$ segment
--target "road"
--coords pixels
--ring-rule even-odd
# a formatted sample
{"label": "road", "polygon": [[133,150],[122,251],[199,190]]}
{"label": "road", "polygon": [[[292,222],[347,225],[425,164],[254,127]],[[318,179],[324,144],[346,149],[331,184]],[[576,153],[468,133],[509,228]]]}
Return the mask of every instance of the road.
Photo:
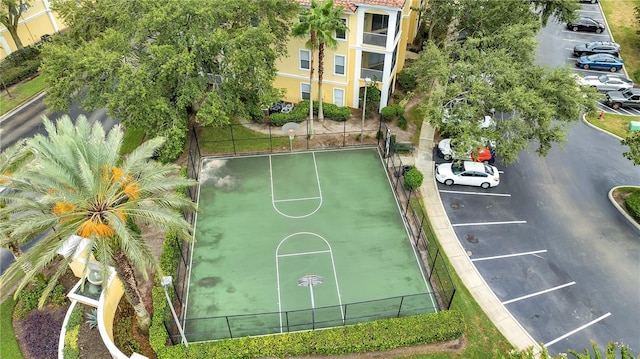
{"label": "road", "polygon": [[[44,103],[44,97],[47,95],[42,94],[20,108],[16,111],[8,114],[0,118],[0,151],[15,143],[31,137],[38,133],[44,134],[45,131],[42,125],[42,115],[46,116],[53,120],[67,113],[73,120],[83,113],[91,123],[98,121],[102,123],[106,131],[110,130],[114,126],[119,122],[108,117],[105,110],[101,109],[90,113],[81,110],[76,104],[72,105],[68,112],[54,112],[49,110]],[[9,251],[0,247],[0,274],[4,272],[13,261],[13,257]],[[23,249],[27,249],[30,245],[26,245]]]}
{"label": "road", "polygon": [[[506,166],[498,162],[496,166],[501,170],[501,184],[496,188],[485,190],[460,186],[450,187],[439,185],[441,199],[458,238],[487,284],[507,308],[536,341],[543,343],[553,356],[572,348],[580,352],[589,346],[592,339],[603,349],[611,341],[629,344],[635,354],[640,352],[640,235],[610,203],[607,194],[612,187],[620,185],[640,185],[640,168],[621,156],[625,149],[617,138],[593,128],[580,121],[568,128],[567,143],[554,147],[546,158],[540,158],[532,150],[521,153],[519,162]],[[549,67],[571,65],[570,51],[575,43],[609,39],[599,35],[567,31],[563,24],[550,22],[538,37],[539,42],[538,63]],[[597,5],[584,5],[588,15],[598,19]]]}

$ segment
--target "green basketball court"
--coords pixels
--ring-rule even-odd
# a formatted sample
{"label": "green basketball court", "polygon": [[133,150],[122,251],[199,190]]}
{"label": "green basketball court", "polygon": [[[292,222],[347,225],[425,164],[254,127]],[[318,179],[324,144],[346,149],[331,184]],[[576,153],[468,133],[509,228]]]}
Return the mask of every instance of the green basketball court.
{"label": "green basketball court", "polygon": [[424,313],[437,310],[436,302],[408,235],[382,161],[376,148],[360,148],[348,150],[312,152],[229,158],[204,158],[201,164],[199,202],[186,305],[185,333],[190,342],[336,326],[387,317]]}

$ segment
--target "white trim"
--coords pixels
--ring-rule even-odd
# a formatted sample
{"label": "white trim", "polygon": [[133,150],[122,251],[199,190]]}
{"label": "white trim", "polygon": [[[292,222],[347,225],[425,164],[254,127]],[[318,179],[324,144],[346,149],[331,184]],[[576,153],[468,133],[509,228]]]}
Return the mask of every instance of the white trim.
{"label": "white trim", "polygon": [[[333,104],[335,104],[337,106],[344,107],[345,105],[345,90],[340,88],[334,88],[333,95]],[[337,98],[336,93],[338,92],[342,92],[342,97],[341,95],[342,101],[341,105],[337,103],[336,98]]]}
{"label": "white trim", "polygon": [[[280,77],[295,79],[308,82],[309,81],[309,77],[307,76],[303,76],[292,74],[278,72],[278,73],[275,74]],[[328,84],[340,86],[347,86],[348,84],[346,81],[342,82],[332,81],[323,79],[323,84]],[[317,78],[314,78],[314,83],[318,83]]]}
{"label": "white trim", "polygon": [[311,100],[311,85],[307,82],[308,83],[301,82],[300,85],[300,94],[299,92],[300,98],[301,100],[305,100],[303,96],[303,87],[304,85],[309,86],[309,100]]}
{"label": "white trim", "polygon": [[[309,71],[311,67],[311,55],[310,50],[303,49],[299,49],[299,59],[298,63],[299,65],[299,69],[305,71]],[[308,57],[307,56],[306,62],[307,60],[309,64],[309,68],[303,68],[302,65],[303,58],[302,54],[305,53],[306,53]]]}
{"label": "white trim", "polygon": [[[344,55],[335,54],[334,57],[334,64],[333,69],[334,75],[339,76],[346,76],[347,64],[346,56]],[[343,70],[343,73],[338,73],[336,72],[336,68],[338,65],[337,60],[338,58],[342,58],[343,60],[342,66]]]}

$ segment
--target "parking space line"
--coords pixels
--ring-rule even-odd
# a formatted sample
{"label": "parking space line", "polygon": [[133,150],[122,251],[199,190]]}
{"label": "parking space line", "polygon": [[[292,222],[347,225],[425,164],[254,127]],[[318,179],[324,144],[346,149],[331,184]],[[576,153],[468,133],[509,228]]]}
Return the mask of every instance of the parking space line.
{"label": "parking space line", "polygon": [[441,190],[438,192],[445,193],[464,194],[476,195],[495,196],[499,196],[508,197],[512,196],[510,194],[490,193],[471,192],[461,191]]}
{"label": "parking space line", "polygon": [[524,221],[505,221],[501,222],[486,222],[470,223],[452,224],[453,227],[471,226],[482,225],[492,225],[513,224],[525,224],[528,222]]}
{"label": "parking space line", "polygon": [[472,262],[479,261],[508,258],[519,256],[529,255],[541,253],[545,253],[548,251],[546,250],[537,250],[539,251],[535,251],[516,253],[496,256],[486,257],[471,259]]}
{"label": "parking space line", "polygon": [[563,335],[545,344],[543,344],[544,347],[548,347],[576,333],[577,332],[582,330],[606,318],[612,314],[609,312],[594,320]]}
{"label": "parking space line", "polygon": [[577,283],[573,281],[568,283],[558,286],[541,291],[533,293],[524,296],[501,302],[505,305],[508,304],[525,299],[526,299],[543,294],[559,289],[570,286],[575,284]]}

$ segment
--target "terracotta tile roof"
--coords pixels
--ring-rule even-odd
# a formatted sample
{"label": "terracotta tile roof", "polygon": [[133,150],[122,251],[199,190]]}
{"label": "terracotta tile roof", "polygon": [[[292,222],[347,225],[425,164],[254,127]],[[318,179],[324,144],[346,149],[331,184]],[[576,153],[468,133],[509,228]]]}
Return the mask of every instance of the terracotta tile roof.
{"label": "terracotta tile roof", "polygon": [[[366,5],[379,6],[395,8],[402,8],[404,5],[406,0],[334,0],[335,5],[339,6],[340,5],[344,6],[346,12],[355,12],[357,8],[357,5],[363,4]],[[301,6],[308,7],[311,5],[311,0],[297,0]]]}

